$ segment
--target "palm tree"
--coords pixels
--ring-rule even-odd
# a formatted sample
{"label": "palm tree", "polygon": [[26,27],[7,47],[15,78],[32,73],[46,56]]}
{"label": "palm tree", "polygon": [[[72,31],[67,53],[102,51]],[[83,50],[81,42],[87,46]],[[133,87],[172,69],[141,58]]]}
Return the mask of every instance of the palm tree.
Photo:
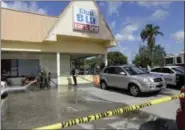
{"label": "palm tree", "polygon": [[160,27],[158,26],[153,26],[153,24],[147,24],[143,30],[141,31],[140,36],[144,43],[144,41],[147,41],[147,45],[149,49],[150,53],[149,51],[150,54],[151,66],[153,66],[153,50],[155,46],[156,36],[159,35],[163,36],[163,33],[159,31],[160,29]]}

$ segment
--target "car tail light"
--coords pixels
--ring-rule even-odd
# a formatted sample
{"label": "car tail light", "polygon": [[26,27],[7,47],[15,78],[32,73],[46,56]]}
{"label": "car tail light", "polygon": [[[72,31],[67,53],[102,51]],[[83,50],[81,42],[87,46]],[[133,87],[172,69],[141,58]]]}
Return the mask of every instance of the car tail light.
{"label": "car tail light", "polygon": [[[185,107],[184,103],[185,105],[185,97],[181,97],[180,100],[181,109],[184,110],[184,105]],[[185,87],[184,85],[181,89],[181,93],[185,93]]]}

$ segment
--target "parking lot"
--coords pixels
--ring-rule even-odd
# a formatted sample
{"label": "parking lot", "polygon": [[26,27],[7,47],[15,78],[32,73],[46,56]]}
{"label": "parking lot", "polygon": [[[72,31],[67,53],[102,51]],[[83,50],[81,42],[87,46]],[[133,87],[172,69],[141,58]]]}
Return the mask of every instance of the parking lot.
{"label": "parking lot", "polygon": [[[2,117],[2,129],[25,129],[38,127],[52,124],[74,118],[88,115],[93,113],[105,111],[122,107],[128,104],[132,104],[144,102],[149,100],[167,95],[172,95],[180,92],[176,91],[178,90],[168,89],[158,95],[154,94],[147,94],[140,97],[132,97],[127,94],[127,92],[115,89],[109,89],[108,91],[93,87],[91,84],[90,84],[80,86],[75,92],[75,89],[67,86],[61,86],[57,89],[55,88],[47,90],[36,90],[34,89],[27,92],[19,93],[13,93],[9,95],[9,99],[7,113],[5,117]],[[69,128],[82,129],[91,129],[95,128],[112,129],[123,128],[121,129],[144,130],[156,130],[160,129],[169,130],[177,130],[176,125],[174,120],[176,108],[180,107],[179,106],[178,100],[176,100],[171,102],[150,107],[151,108],[145,108],[141,111],[132,112],[116,117],[109,118],[96,121],[71,127]],[[165,118],[160,118],[159,116],[161,113],[161,117],[166,116]],[[166,109],[170,107],[171,109]],[[165,109],[165,114],[163,114]]]}
{"label": "parking lot", "polygon": [[[84,91],[86,91],[90,93],[95,96],[99,97],[105,100],[118,103],[124,103],[128,105],[130,105],[142,103],[158,98],[162,97],[167,96],[178,94],[180,93],[180,91],[172,87],[169,88],[169,87],[163,90],[159,93],[145,93],[140,96],[141,97],[136,97],[130,96],[128,92],[124,90],[120,89],[110,88],[107,90],[101,90],[100,88],[96,88],[90,87],[92,88],[80,88]],[[179,107],[179,100],[174,100],[169,102],[161,104],[160,104],[145,108],[142,109],[142,111],[159,116],[164,118],[171,119],[175,119],[176,113],[176,111]],[[166,110],[168,111],[163,111]],[[168,109],[169,108],[171,109]]]}

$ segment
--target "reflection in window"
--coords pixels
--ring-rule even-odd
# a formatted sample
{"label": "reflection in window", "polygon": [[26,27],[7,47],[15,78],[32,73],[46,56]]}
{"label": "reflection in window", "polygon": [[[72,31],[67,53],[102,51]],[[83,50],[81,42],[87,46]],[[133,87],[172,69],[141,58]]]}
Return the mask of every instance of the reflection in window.
{"label": "reflection in window", "polygon": [[166,65],[167,64],[173,64],[173,58],[165,58]]}

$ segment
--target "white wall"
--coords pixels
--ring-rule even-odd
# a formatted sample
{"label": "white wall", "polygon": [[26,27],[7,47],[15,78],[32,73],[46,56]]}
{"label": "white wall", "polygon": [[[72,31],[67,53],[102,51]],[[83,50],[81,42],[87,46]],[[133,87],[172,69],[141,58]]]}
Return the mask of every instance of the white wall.
{"label": "white wall", "polygon": [[70,72],[70,56],[68,55],[62,55],[61,53],[60,58],[60,72],[61,76],[66,75],[68,75]]}

